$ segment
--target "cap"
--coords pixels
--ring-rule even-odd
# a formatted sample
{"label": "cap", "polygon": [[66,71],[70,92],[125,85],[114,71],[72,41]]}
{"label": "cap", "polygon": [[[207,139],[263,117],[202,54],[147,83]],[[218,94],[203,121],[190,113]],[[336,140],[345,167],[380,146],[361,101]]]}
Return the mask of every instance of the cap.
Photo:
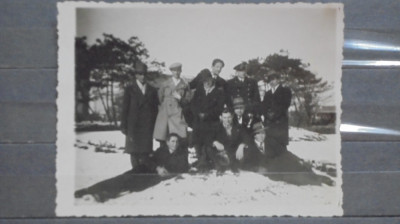
{"label": "cap", "polygon": [[239,71],[246,71],[247,67],[247,63],[245,62],[243,62],[239,64],[234,67],[234,70]]}
{"label": "cap", "polygon": [[257,134],[260,133],[265,132],[265,129],[262,123],[260,122],[256,122],[258,123],[254,123],[252,129],[253,134]]}
{"label": "cap", "polygon": [[234,98],[233,101],[233,108],[235,109],[240,108],[244,108],[245,106],[245,105],[244,101],[242,97],[236,97],[238,98]]}
{"label": "cap", "polygon": [[181,70],[182,68],[182,64],[178,62],[171,64],[169,67],[170,70]]}

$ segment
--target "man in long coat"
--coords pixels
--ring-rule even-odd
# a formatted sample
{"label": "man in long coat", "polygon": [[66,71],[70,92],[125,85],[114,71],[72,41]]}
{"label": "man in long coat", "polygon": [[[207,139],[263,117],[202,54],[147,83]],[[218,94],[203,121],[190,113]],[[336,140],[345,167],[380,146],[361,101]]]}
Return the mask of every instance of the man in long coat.
{"label": "man in long coat", "polygon": [[155,125],[153,137],[157,140],[161,141],[165,141],[168,134],[171,133],[175,133],[179,135],[184,140],[187,136],[187,123],[183,114],[182,109],[188,106],[190,99],[190,91],[188,83],[180,77],[182,69],[182,64],[178,63],[175,63],[170,66],[171,73],[172,71],[172,76],[163,83],[158,92],[159,102],[161,103],[157,117]]}
{"label": "man in long coat", "polygon": [[210,134],[212,131],[214,125],[219,122],[219,117],[224,107],[224,96],[223,91],[215,87],[215,81],[212,77],[210,70],[204,70],[203,74],[201,74],[203,86],[198,88],[195,93],[191,102],[191,110],[193,114],[194,118],[193,127],[193,144],[196,150],[198,158],[198,167],[201,169],[207,169],[209,160],[208,156],[207,156],[205,147],[208,141],[209,142],[211,137]]}
{"label": "man in long coat", "polygon": [[131,85],[128,85],[125,89],[121,117],[121,130],[126,136],[125,152],[131,154],[131,163],[133,169],[144,161],[153,150],[153,131],[158,109],[158,98],[156,89],[147,84],[146,81],[145,76],[147,72],[147,66],[142,63],[136,63],[134,70],[135,78]]}
{"label": "man in long coat", "polygon": [[244,101],[246,108],[252,110],[253,106],[258,101],[259,95],[256,81],[252,79],[247,77],[246,73],[247,67],[247,63],[244,62],[234,67],[236,71],[236,77],[227,81],[226,93],[227,97],[227,103],[230,108],[233,104],[233,99],[241,97]]}
{"label": "man in long coat", "polygon": [[291,90],[287,87],[282,86],[279,82],[279,74],[273,72],[268,78],[268,82],[270,86],[270,90],[265,93],[263,106],[264,116],[264,124],[266,128],[266,134],[267,142],[269,142],[268,151],[272,151],[276,156],[287,150],[287,146],[289,142],[289,134],[288,109],[291,103],[291,99],[292,95]]}

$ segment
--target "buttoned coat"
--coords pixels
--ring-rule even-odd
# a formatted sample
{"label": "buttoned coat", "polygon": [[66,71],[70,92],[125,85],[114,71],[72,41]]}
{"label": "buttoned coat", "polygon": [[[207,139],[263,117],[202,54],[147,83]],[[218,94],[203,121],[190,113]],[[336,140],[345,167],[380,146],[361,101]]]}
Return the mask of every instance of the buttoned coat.
{"label": "buttoned coat", "polygon": [[[210,134],[212,130],[214,125],[219,122],[219,117],[223,109],[224,105],[224,95],[222,90],[215,88],[209,93],[206,95],[204,87],[196,89],[193,97],[191,101],[191,110],[193,114],[194,118],[193,125],[193,144],[205,144],[210,138]],[[203,119],[198,115],[202,113],[205,115]]]}
{"label": "buttoned coat", "polygon": [[[167,135],[170,133],[174,133],[178,134],[182,138],[187,138],[187,123],[183,114],[182,108],[189,104],[190,98],[190,91],[188,83],[181,78],[179,82],[176,86],[171,77],[165,81],[158,91],[159,102],[161,102],[158,113],[155,125],[153,137],[159,140],[166,140]],[[175,98],[173,94],[175,91],[180,97],[180,99]]]}
{"label": "buttoned coat", "polygon": [[272,93],[272,90],[267,91],[264,97],[264,101],[262,107],[264,118],[264,124],[266,128],[266,134],[267,138],[272,138],[275,140],[285,148],[289,141],[288,109],[291,103],[292,94],[290,89],[286,87],[279,85],[274,93]]}
{"label": "buttoned coat", "polygon": [[147,84],[145,90],[145,94],[143,94],[135,80],[132,84],[125,88],[123,102],[121,117],[121,130],[126,136],[126,141],[125,152],[130,153],[149,153],[153,151],[152,147],[153,145],[153,131],[158,109],[158,98],[156,89]]}
{"label": "buttoned coat", "polygon": [[243,98],[244,101],[247,109],[252,109],[259,97],[259,94],[257,85],[256,81],[250,78],[246,77],[245,77],[243,81],[240,81],[238,77],[233,78],[227,81],[226,93],[228,102],[228,106],[233,106],[232,103],[234,98],[238,98],[239,97]]}

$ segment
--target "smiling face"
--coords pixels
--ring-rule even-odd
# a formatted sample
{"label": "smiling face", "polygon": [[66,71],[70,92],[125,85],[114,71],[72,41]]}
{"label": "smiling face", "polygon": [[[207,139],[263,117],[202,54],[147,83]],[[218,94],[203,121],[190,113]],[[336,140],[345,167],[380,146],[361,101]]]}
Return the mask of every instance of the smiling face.
{"label": "smiling face", "polygon": [[223,66],[224,67],[223,63],[219,62],[215,63],[212,67],[212,74],[216,75],[218,76],[222,70]]}
{"label": "smiling face", "polygon": [[177,137],[175,136],[171,136],[169,140],[166,143],[170,152],[172,153],[176,151],[179,145],[179,141]]}
{"label": "smiling face", "polygon": [[171,69],[172,76],[176,78],[177,79],[179,79],[182,71],[181,69],[173,69],[172,71]]}
{"label": "smiling face", "polygon": [[254,139],[259,142],[264,142],[265,138],[265,134],[262,130],[261,132],[259,132],[254,135]]}
{"label": "smiling face", "polygon": [[227,128],[231,127],[233,122],[233,117],[231,113],[229,112],[224,112],[220,117],[221,120],[224,127]]}
{"label": "smiling face", "polygon": [[234,109],[235,114],[239,117],[242,117],[244,113],[245,108],[243,107],[239,107],[241,106],[237,107]]}

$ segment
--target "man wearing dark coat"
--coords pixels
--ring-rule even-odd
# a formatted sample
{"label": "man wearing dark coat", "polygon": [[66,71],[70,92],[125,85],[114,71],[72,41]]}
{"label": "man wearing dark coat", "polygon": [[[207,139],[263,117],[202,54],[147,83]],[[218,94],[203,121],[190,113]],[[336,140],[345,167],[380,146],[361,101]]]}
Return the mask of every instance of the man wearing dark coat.
{"label": "man wearing dark coat", "polygon": [[220,117],[221,122],[216,125],[213,129],[211,141],[208,148],[208,154],[210,155],[215,167],[217,170],[217,174],[222,173],[229,168],[234,172],[238,172],[238,169],[241,168],[241,162],[236,157],[236,151],[241,150],[245,147],[245,143],[249,140],[245,130],[241,126],[233,124],[233,111],[227,108],[225,108]]}
{"label": "man wearing dark coat", "polygon": [[133,192],[140,191],[157,184],[164,180],[174,177],[177,174],[187,172],[188,168],[187,149],[181,147],[179,135],[172,133],[167,136],[166,143],[159,148],[142,163],[131,170],[113,178],[103,181],[87,188],[81,189],[75,192],[75,197],[80,198],[86,195],[91,195],[97,202],[103,202],[119,196],[124,192]]}
{"label": "man wearing dark coat", "polygon": [[292,94],[290,89],[281,85],[279,82],[279,76],[277,73],[273,73],[268,77],[268,81],[270,88],[265,94],[264,98],[264,102],[262,106],[264,115],[264,124],[266,128],[266,138],[271,139],[268,147],[276,156],[283,152],[287,150],[287,146],[289,142],[289,134],[288,109],[291,103]]}
{"label": "man wearing dark coat", "polygon": [[249,134],[251,134],[251,129],[253,124],[260,121],[259,117],[256,116],[252,109],[247,109],[243,99],[240,97],[233,99],[233,110],[234,108],[233,124],[241,127]]}
{"label": "man wearing dark coat", "polygon": [[158,110],[158,98],[156,89],[149,85],[146,81],[145,76],[147,72],[147,66],[142,63],[136,63],[133,74],[136,76],[133,82],[125,88],[121,117],[121,130],[126,136],[125,152],[131,154],[131,164],[133,169],[149,156],[148,155],[153,151],[153,134],[154,126]]}
{"label": "man wearing dark coat", "polygon": [[212,130],[214,125],[219,122],[219,117],[224,107],[224,96],[223,91],[215,87],[215,81],[212,77],[210,70],[204,70],[202,76],[202,80],[203,86],[198,88],[195,92],[191,102],[191,110],[194,117],[193,124],[193,139],[192,139],[194,147],[195,147],[198,159],[198,167],[206,169],[208,166],[209,159],[206,153],[205,148],[206,144],[210,141],[210,134]]}
{"label": "man wearing dark coat", "polygon": [[237,155],[239,159],[244,158],[244,163],[249,170],[261,173],[273,180],[286,182],[291,184],[300,185],[323,185],[321,184],[334,185],[333,181],[328,176],[319,175],[313,172],[311,164],[298,157],[289,151],[284,151],[277,155],[267,146],[277,144],[269,141],[276,141],[272,138],[267,138],[264,127],[261,122],[253,125],[253,136],[242,152],[238,150]]}
{"label": "man wearing dark coat", "polygon": [[230,108],[233,104],[233,99],[240,97],[244,100],[245,105],[247,109],[251,109],[257,101],[259,97],[256,81],[246,76],[246,72],[247,68],[247,63],[244,62],[234,67],[236,71],[236,77],[227,81],[226,96],[227,94],[227,103]]}

